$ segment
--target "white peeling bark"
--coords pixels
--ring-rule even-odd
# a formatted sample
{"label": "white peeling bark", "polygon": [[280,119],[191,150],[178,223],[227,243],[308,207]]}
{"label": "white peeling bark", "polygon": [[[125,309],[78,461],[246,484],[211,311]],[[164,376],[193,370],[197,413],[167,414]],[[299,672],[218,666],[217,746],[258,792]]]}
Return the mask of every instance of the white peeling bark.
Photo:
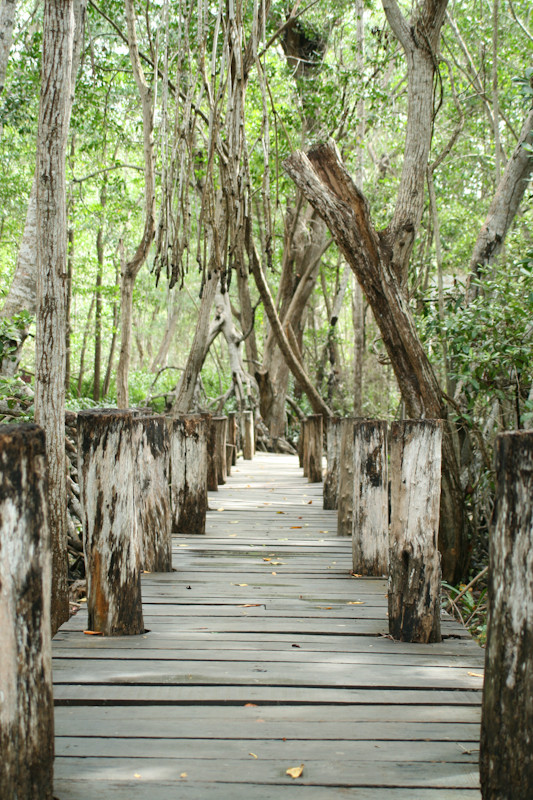
{"label": "white peeling bark", "polygon": [[354,436],[354,427],[356,420],[352,418],[341,419],[341,434],[340,459],[337,511],[337,535],[342,536],[352,536],[353,524],[353,506],[354,484],[353,474],[354,460],[353,456]]}
{"label": "white peeling bark", "polygon": [[533,432],[504,433],[497,438],[495,450],[497,482],[495,509],[490,539],[489,610],[482,717],[480,768],[483,797],[489,800],[526,800],[533,796],[533,752],[531,746],[531,733],[533,726],[533,630],[531,624],[533,613]]}
{"label": "white peeling bark", "polygon": [[199,415],[187,415],[177,419],[168,420],[171,442],[171,487],[173,531],[189,534],[205,534],[206,514],[208,502],[207,489],[207,444],[208,420]]}
{"label": "white peeling bark", "polygon": [[140,546],[137,517],[134,501],[135,493],[133,415],[130,411],[107,410],[79,412],[78,417],[78,467],[80,483],[80,499],[83,515],[83,537],[87,576],[87,601],[90,629],[108,636],[138,634],[144,632],[140,577]]}
{"label": "white peeling bark", "polygon": [[442,420],[408,421],[392,423],[390,468],[391,480],[391,510],[388,605],[389,609],[389,632],[396,640],[425,643],[441,641],[440,612],[441,574],[438,546],[439,509],[441,473]]}
{"label": "white peeling bark", "polygon": [[12,35],[14,23],[16,4],[15,0],[3,0],[0,10],[0,94],[3,92],[12,40]]}
{"label": "white peeling bark", "polygon": [[151,416],[135,419],[134,426],[138,440],[137,473],[135,480],[135,502],[138,524],[142,569],[149,572],[172,572],[172,544],[171,531],[172,523],[169,482],[170,478],[170,450],[169,435],[165,418],[161,416]]}
{"label": "white peeling bark", "polygon": [[357,422],[354,427],[354,496],[352,550],[354,572],[362,575],[381,576],[388,574],[389,542],[388,478],[387,457],[387,423],[383,421]]}
{"label": "white peeling bark", "polygon": [[0,605],[0,750],[2,757],[0,768],[0,797],[22,800],[51,800],[53,788],[54,727],[51,662],[50,602],[51,590],[51,556],[47,509],[48,497],[44,431],[33,425],[15,426],[1,425],[0,430],[0,554],[1,562]]}

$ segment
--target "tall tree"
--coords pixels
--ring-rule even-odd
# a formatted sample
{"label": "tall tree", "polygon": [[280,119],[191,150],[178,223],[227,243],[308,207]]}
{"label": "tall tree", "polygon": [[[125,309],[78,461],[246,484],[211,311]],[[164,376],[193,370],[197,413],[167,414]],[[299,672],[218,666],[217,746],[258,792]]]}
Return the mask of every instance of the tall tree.
{"label": "tall tree", "polygon": [[66,154],[71,108],[72,66],[74,31],[74,0],[46,0],[44,10],[42,73],[37,149],[36,183],[37,187],[37,292],[35,419],[45,430],[49,483],[49,520],[52,542],[52,625],[54,632],[69,616],[67,572],[67,502],[65,436],[65,386],[66,356],[65,339],[67,287]]}

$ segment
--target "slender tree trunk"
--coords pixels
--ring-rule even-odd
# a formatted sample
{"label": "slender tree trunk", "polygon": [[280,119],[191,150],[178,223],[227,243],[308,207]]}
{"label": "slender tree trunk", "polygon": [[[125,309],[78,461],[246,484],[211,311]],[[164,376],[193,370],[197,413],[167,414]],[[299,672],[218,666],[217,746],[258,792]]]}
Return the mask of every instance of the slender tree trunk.
{"label": "slender tree trunk", "polygon": [[97,272],[96,279],[95,324],[95,342],[94,365],[93,392],[93,400],[100,401],[101,376],[102,338],[102,296],[101,291],[103,275],[104,256],[103,241],[103,230],[101,225],[97,233],[96,245],[97,253]]}
{"label": "slender tree trunk", "polygon": [[[102,391],[102,397],[106,397],[109,392],[113,367],[114,356],[117,342],[120,311],[119,304],[116,299],[113,304],[113,329],[106,371]],[[116,272],[115,289],[120,290],[120,273],[117,265]]]}
{"label": "slender tree trunk", "polygon": [[71,82],[74,28],[74,0],[46,0],[44,14],[42,75],[38,138],[37,171],[37,252],[38,256],[35,406],[35,421],[45,429],[49,484],[49,520],[52,543],[52,628],[54,632],[69,617],[67,574],[67,506],[65,432],[65,385],[66,355],[65,350],[67,239],[66,204],[66,151],[71,109]]}
{"label": "slender tree trunk", "polygon": [[12,35],[14,23],[16,4],[15,0],[3,0],[0,10],[0,94],[3,92],[12,40]]}
{"label": "slender tree trunk", "polygon": [[77,385],[77,394],[79,398],[81,396],[82,390],[85,367],[85,357],[89,335],[91,330],[92,318],[96,297],[94,293],[91,298],[91,301],[88,312],[87,319],[84,331],[80,356],[80,360]]}
{"label": "slender tree trunk", "polygon": [[65,390],[67,394],[70,392],[71,372],[71,335],[72,331],[71,318],[72,290],[73,273],[74,251],[74,232],[73,228],[69,227],[67,237],[68,241],[67,246],[67,289],[66,312],[65,347],[66,353],[65,380]]}

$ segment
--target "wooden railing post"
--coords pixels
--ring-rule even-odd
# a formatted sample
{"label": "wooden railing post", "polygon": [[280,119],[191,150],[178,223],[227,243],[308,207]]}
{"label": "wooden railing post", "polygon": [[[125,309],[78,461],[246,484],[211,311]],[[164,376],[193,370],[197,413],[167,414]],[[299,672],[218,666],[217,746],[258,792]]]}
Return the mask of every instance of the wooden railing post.
{"label": "wooden railing post", "polygon": [[352,541],[353,571],[358,574],[372,576],[388,575],[389,541],[388,480],[387,455],[387,425],[385,421],[374,420],[370,421],[357,422],[354,427],[354,476],[353,533]]}
{"label": "wooden railing post", "polygon": [[78,454],[84,547],[86,560],[88,623],[89,629],[108,636],[140,634],[144,631],[142,608],[140,574],[140,547],[137,518],[135,507],[133,414],[128,410],[107,409],[96,411],[83,411],[78,414]]}
{"label": "wooden railing post", "polygon": [[207,490],[207,472],[208,468],[207,439],[209,420],[200,415],[185,415],[176,419],[170,419],[168,423],[171,433],[171,488],[173,531],[191,534],[205,534],[208,499]]}
{"label": "wooden railing post", "polygon": [[322,459],[323,453],[323,417],[320,415],[312,415],[307,418],[307,425],[306,429],[307,433],[307,475],[309,483],[321,483],[323,479]]}
{"label": "wooden railing post", "polygon": [[533,797],[533,757],[532,742],[533,720],[533,551],[533,431],[500,434],[496,440],[495,452],[496,472],[496,499],[490,537],[488,634],[485,656],[485,679],[483,695],[480,760],[481,787],[484,800],[528,800]]}
{"label": "wooden railing post", "polygon": [[388,605],[389,609],[389,633],[397,640],[423,643],[441,641],[440,620],[441,574],[438,541],[441,471],[442,420],[408,420],[393,423],[391,429],[391,510]]}
{"label": "wooden railing post", "polygon": [[342,418],[340,425],[340,441],[339,474],[337,505],[337,535],[342,536],[352,536],[353,526],[353,505],[354,485],[353,468],[354,462],[353,451],[355,418]]}
{"label": "wooden railing post", "polygon": [[327,465],[323,489],[323,506],[324,510],[337,510],[337,504],[340,461],[341,427],[341,418],[337,417],[331,417],[327,419],[326,428],[326,451]]}
{"label": "wooden railing post", "polygon": [[202,418],[206,420],[206,443],[207,447],[206,452],[207,474],[207,487],[208,491],[218,491],[218,470],[216,456],[216,428],[211,414],[201,414]]}
{"label": "wooden railing post", "polygon": [[308,447],[309,443],[308,439],[309,435],[309,421],[307,417],[301,421],[301,465],[304,477],[308,477],[309,473]]}
{"label": "wooden railing post", "polygon": [[230,412],[227,416],[227,444],[233,449],[226,452],[231,453],[230,463],[228,465],[228,475],[232,474],[231,473],[230,467],[236,465],[237,441],[237,416],[235,412]]}
{"label": "wooden railing post", "polygon": [[254,453],[254,424],[253,411],[244,411],[241,416],[242,428],[243,454],[243,458],[246,460],[252,460]]}
{"label": "wooden railing post", "polygon": [[214,417],[212,421],[214,426],[215,434],[215,455],[217,475],[217,482],[220,486],[226,483],[227,473],[226,450],[227,417],[223,416]]}
{"label": "wooden railing post", "polygon": [[54,728],[51,659],[51,544],[48,526],[45,439],[43,431],[35,425],[1,425],[0,430],[0,675],[0,797],[11,800],[51,800],[53,789]]}
{"label": "wooden railing post", "polygon": [[172,546],[171,527],[172,523],[170,497],[170,455],[169,434],[165,418],[161,416],[147,416],[134,419],[134,427],[138,444],[135,481],[135,499],[141,555],[141,565],[144,570],[150,572],[172,572]]}

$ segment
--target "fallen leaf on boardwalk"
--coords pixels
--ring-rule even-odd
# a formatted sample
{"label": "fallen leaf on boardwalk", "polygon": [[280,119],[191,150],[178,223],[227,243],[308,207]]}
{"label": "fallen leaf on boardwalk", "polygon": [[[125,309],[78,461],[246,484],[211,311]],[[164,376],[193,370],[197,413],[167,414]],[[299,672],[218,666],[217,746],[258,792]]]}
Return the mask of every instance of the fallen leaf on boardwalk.
{"label": "fallen leaf on boardwalk", "polygon": [[143,574],[151,574],[151,571],[145,570],[143,570]]}
{"label": "fallen leaf on boardwalk", "polygon": [[271,574],[275,576],[277,575],[277,574],[274,570]]}
{"label": "fallen leaf on boardwalk", "polygon": [[285,514],[285,512],[283,511],[276,511],[277,514]]}
{"label": "fallen leaf on boardwalk", "polygon": [[255,603],[257,604],[239,604],[237,607],[247,608],[252,607],[260,607],[264,604]]}
{"label": "fallen leaf on boardwalk", "polygon": [[271,558],[265,557],[264,556],[263,561],[268,562],[272,561],[271,560]]}
{"label": "fallen leaf on boardwalk", "polygon": [[141,774],[136,773],[133,775],[135,776],[133,777],[138,779],[142,777]]}
{"label": "fallen leaf on boardwalk", "polygon": [[319,533],[326,534],[330,531],[328,530],[320,530]]}
{"label": "fallen leaf on boardwalk", "polygon": [[247,703],[243,706],[246,708],[257,708],[258,706],[257,704],[251,703]]}
{"label": "fallen leaf on boardwalk", "polygon": [[287,769],[285,773],[294,779],[298,778],[302,775],[304,768],[304,764],[302,764],[298,767],[295,767]]}
{"label": "fallen leaf on boardwalk", "polygon": [[474,677],[481,678],[485,677],[481,674],[469,671],[468,674],[468,675]]}
{"label": "fallen leaf on boardwalk", "polygon": [[231,585],[237,586],[240,587],[245,587],[249,585],[245,583],[232,583]]}
{"label": "fallen leaf on boardwalk", "polygon": [[361,605],[366,603],[363,601],[350,601],[346,604],[351,605]]}
{"label": "fallen leaf on boardwalk", "polygon": [[295,648],[300,648],[301,646],[297,644],[292,644],[292,647]]}
{"label": "fallen leaf on boardwalk", "polygon": [[254,721],[257,723],[265,723],[265,720],[261,718],[259,718]]}
{"label": "fallen leaf on boardwalk", "polygon": [[230,524],[239,524],[240,521],[238,520],[232,520],[231,519]]}
{"label": "fallen leaf on boardwalk", "polygon": [[350,572],[350,575],[355,578],[356,578],[363,577],[361,576],[363,575],[359,574],[353,572]]}
{"label": "fallen leaf on boardwalk", "polygon": [[237,536],[237,534],[232,534],[227,538],[236,538]]}
{"label": "fallen leaf on boardwalk", "polygon": [[180,774],[180,778],[185,778],[187,777],[187,773],[185,772],[184,772]]}
{"label": "fallen leaf on boardwalk", "polygon": [[306,504],[311,504],[314,502],[311,500]]}
{"label": "fallen leaf on boardwalk", "polygon": [[300,529],[303,527],[298,525],[299,526],[294,525],[296,526],[290,526],[291,529]]}
{"label": "fallen leaf on boardwalk", "polygon": [[225,510],[225,509],[221,507],[216,510],[219,512],[221,512]]}
{"label": "fallen leaf on boardwalk", "polygon": [[323,607],[319,606],[316,608],[323,610],[332,610],[332,607]]}
{"label": "fallen leaf on boardwalk", "polygon": [[250,752],[249,752],[249,755],[256,759],[259,757],[254,753]]}
{"label": "fallen leaf on boardwalk", "polygon": [[86,635],[103,635],[102,632],[98,631],[88,630],[86,630],[82,632]]}
{"label": "fallen leaf on boardwalk", "polygon": [[177,546],[184,548],[185,546],[185,548],[189,546],[186,544],[180,544]]}

